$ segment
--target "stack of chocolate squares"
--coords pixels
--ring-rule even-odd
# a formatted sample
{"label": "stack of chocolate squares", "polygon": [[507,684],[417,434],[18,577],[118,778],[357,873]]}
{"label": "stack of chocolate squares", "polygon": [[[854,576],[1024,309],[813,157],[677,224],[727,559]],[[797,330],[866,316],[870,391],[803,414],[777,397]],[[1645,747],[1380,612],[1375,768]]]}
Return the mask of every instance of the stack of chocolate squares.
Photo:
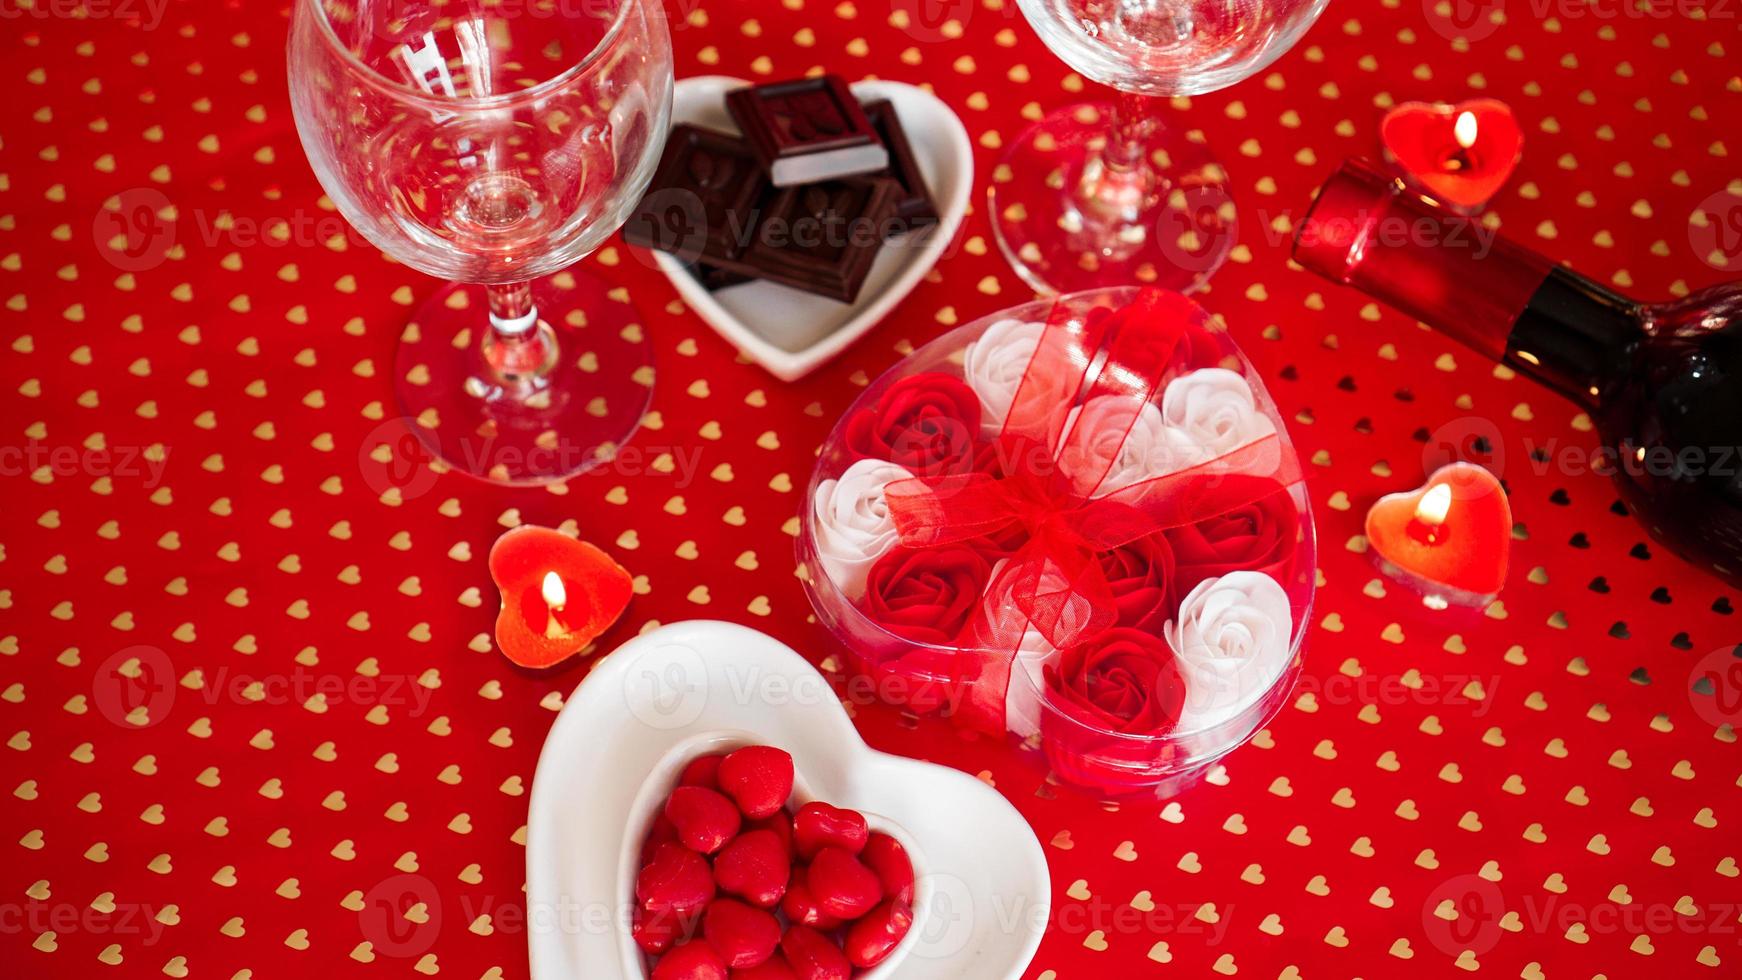
{"label": "stack of chocolate squares", "polygon": [[760,278],[848,303],[855,301],[884,242],[938,221],[938,213],[893,106],[887,99],[861,105],[840,77],[829,75],[741,88],[726,95],[727,108],[743,132],[742,138],[689,124],[674,126],[650,189],[622,229],[628,243],[679,255],[708,289],[721,289]]}

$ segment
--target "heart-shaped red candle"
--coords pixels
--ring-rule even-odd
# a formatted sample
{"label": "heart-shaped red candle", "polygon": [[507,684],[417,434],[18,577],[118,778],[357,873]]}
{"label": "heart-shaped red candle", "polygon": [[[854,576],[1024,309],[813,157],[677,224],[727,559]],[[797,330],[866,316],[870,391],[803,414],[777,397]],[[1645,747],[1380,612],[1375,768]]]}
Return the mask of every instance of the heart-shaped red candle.
{"label": "heart-shaped red candle", "polygon": [[600,549],[551,529],[527,525],[509,531],[496,540],[489,557],[489,570],[501,594],[501,607],[496,626],[497,646],[514,663],[529,667],[549,667],[582,650],[616,621],[630,601],[633,583],[628,572]]}
{"label": "heart-shaped red candle", "polygon": [[1510,108],[1496,99],[1475,99],[1455,104],[1408,102],[1395,106],[1381,121],[1380,133],[1388,158],[1435,197],[1465,210],[1480,208],[1508,181],[1522,154],[1523,134]]}
{"label": "heart-shaped red candle", "polygon": [[1507,496],[1496,476],[1474,463],[1456,462],[1438,469],[1421,489],[1382,497],[1367,514],[1366,536],[1374,554],[1428,591],[1428,598],[1481,604],[1499,592],[1505,581],[1513,521]]}

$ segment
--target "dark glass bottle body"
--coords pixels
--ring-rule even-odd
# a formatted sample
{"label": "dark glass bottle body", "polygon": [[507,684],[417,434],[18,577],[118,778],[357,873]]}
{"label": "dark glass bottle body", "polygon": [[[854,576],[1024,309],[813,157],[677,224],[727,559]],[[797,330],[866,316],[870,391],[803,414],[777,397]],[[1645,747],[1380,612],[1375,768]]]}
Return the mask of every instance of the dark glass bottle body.
{"label": "dark glass bottle body", "polygon": [[1742,283],[1728,283],[1667,304],[1644,303],[1627,298],[1486,231],[1474,219],[1444,209],[1365,161],[1350,161],[1327,182],[1297,233],[1294,256],[1305,268],[1361,290],[1566,395],[1588,410],[1601,441],[1591,467],[1611,475],[1628,505],[1656,539],[1690,561],[1742,587]]}

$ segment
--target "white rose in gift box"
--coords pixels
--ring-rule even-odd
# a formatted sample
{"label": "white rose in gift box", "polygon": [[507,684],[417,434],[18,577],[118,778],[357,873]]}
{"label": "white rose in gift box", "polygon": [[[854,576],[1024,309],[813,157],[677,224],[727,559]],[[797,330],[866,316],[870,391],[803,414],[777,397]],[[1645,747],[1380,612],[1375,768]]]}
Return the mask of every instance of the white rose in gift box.
{"label": "white rose in gift box", "polygon": [[[1012,573],[1010,559],[1001,559],[993,566],[988,589],[983,601],[983,621],[977,639],[986,646],[1008,648],[1017,630],[1021,629],[1006,696],[1006,720],[1009,731],[1026,738],[1039,732],[1041,693],[1044,689],[1043,668],[1057,661],[1058,649],[1029,623],[1014,603],[1013,593],[1019,585],[1017,576]],[[1064,638],[1075,637],[1087,623],[1090,615],[1086,601],[1075,597],[1062,611],[1056,634]],[[1053,569],[1042,573],[1038,586],[1033,591],[1037,594],[1068,592],[1064,578]]]}
{"label": "white rose in gift box", "polygon": [[963,371],[965,379],[977,396],[983,409],[982,430],[988,434],[998,432],[1002,426],[1022,380],[1039,345],[1045,324],[1005,318],[990,325],[978,339],[966,345],[963,355]]}
{"label": "white rose in gift box", "polygon": [[1175,618],[1164,629],[1165,638],[1179,658],[1188,688],[1178,730],[1191,733],[1209,728],[1235,717],[1261,697],[1286,667],[1291,654],[1292,613],[1288,595],[1276,580],[1262,572],[1239,571],[1200,582],[1182,601]]}
{"label": "white rose in gift box", "polygon": [[[1276,425],[1260,406],[1251,386],[1241,374],[1222,368],[1202,368],[1177,377],[1164,388],[1161,411],[1164,422],[1175,438],[1172,445],[1189,448],[1190,465],[1196,465],[1227,454],[1276,432]],[[1176,464],[1173,469],[1187,468]]]}
{"label": "white rose in gift box", "polygon": [[818,486],[812,507],[818,556],[827,574],[848,598],[856,598],[863,593],[869,567],[897,543],[899,536],[887,506],[884,491],[891,482],[911,478],[912,474],[900,465],[880,460],[862,459],[849,466],[837,480],[824,480]]}
{"label": "white rose in gift box", "polygon": [[1075,492],[1100,498],[1132,485],[1189,467],[1205,458],[1186,430],[1167,426],[1162,411],[1152,402],[1119,395],[1099,395],[1071,412],[1064,427],[1058,463],[1072,477]]}

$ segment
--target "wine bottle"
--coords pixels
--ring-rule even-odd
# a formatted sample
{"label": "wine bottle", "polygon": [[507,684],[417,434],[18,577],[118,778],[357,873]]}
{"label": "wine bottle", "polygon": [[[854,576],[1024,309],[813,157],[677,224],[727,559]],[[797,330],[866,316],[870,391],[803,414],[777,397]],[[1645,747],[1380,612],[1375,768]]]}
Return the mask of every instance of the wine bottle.
{"label": "wine bottle", "polygon": [[1624,499],[1651,534],[1681,556],[1742,587],[1742,281],[1717,286],[1676,301],[1652,304],[1626,297],[1499,236],[1473,218],[1446,209],[1365,160],[1350,160],[1327,181],[1295,235],[1294,258],[1304,267],[1336,282],[1350,285],[1577,401],[1593,419],[1602,446],[1593,455],[1594,468],[1612,475]]}

